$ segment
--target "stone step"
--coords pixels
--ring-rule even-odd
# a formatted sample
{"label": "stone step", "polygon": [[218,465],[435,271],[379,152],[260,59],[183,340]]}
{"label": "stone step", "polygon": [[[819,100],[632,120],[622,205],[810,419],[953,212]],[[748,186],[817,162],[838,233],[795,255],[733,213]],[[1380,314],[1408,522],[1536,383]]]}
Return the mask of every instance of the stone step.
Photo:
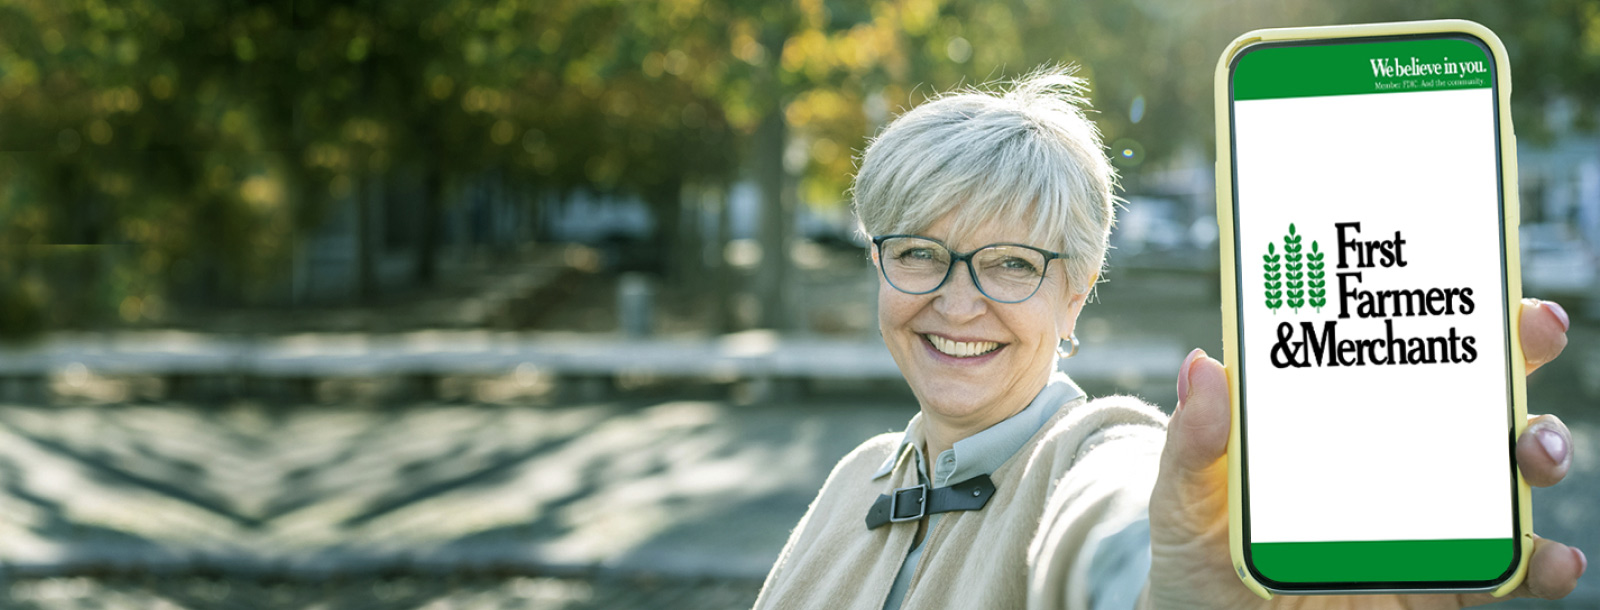
{"label": "stone step", "polygon": [[[643,375],[721,379],[826,379],[899,380],[902,374],[880,340],[786,337],[760,330],[708,338],[628,338],[612,335],[478,331],[422,331],[388,334],[317,333],[274,337],[222,336],[180,332],[132,332],[54,336],[32,346],[0,348],[0,379],[39,379],[76,372],[107,376],[151,375],[181,377],[223,377],[307,379],[458,375],[498,375],[530,371],[564,377]],[[1116,379],[1170,374],[1183,355],[1183,347],[1172,341],[1134,340],[1086,348],[1085,355],[1063,362],[1063,369],[1079,379]]]}

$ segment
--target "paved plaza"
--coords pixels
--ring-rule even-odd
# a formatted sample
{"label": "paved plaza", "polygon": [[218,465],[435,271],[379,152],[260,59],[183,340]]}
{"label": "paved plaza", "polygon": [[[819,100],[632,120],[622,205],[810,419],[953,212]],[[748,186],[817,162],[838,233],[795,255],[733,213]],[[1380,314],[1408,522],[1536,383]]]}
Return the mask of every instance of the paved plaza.
{"label": "paved plaza", "polygon": [[[243,403],[221,408],[174,403],[0,408],[0,554],[9,569],[9,608],[149,607],[192,608],[599,608],[746,607],[783,542],[834,461],[865,437],[899,428],[915,409],[905,396],[886,395],[876,400],[814,396],[800,402],[740,405],[725,399],[630,396],[594,403],[533,406],[425,403],[393,408],[276,407]],[[1536,494],[1536,522],[1543,533],[1594,549],[1600,539],[1592,525],[1599,479],[1600,421],[1569,417],[1578,447],[1573,472],[1561,487]],[[1593,580],[1581,584],[1573,602],[1600,603]]]}
{"label": "paved plaza", "polygon": [[[298,391],[258,397],[238,390],[181,392],[133,367],[125,378],[68,365],[55,368],[47,382],[52,401],[0,400],[0,609],[243,608],[443,610],[449,608],[747,608],[789,532],[837,459],[869,436],[900,429],[917,407],[902,385],[875,379],[811,379],[799,391],[777,392],[752,380],[688,382],[626,371],[602,380],[564,381],[513,369],[475,375],[440,373],[422,393],[410,381],[347,375],[305,378]],[[1161,278],[1108,284],[1079,324],[1085,350],[1068,366],[1090,394],[1133,393],[1169,411],[1175,399],[1172,376],[1189,345],[1220,354],[1215,306],[1201,279]],[[1567,354],[1529,379],[1530,411],[1558,413],[1572,428],[1577,447],[1568,481],[1554,489],[1536,490],[1534,522],[1540,533],[1596,552],[1600,539],[1600,325],[1578,320]],[[1560,604],[1516,602],[1509,607],[1600,608],[1600,584],[1590,575]],[[764,348],[770,364],[790,352],[781,341]]]}

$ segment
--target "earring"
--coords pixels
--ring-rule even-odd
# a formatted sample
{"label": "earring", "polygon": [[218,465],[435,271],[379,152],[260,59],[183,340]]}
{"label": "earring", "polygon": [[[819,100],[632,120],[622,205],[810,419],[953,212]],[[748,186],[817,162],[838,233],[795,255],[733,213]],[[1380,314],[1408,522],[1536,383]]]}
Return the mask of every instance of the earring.
{"label": "earring", "polygon": [[1070,345],[1070,350],[1063,345],[1058,344],[1058,355],[1064,359],[1071,358],[1078,352],[1080,344],[1074,333],[1070,334],[1068,339],[1063,340],[1061,343]]}

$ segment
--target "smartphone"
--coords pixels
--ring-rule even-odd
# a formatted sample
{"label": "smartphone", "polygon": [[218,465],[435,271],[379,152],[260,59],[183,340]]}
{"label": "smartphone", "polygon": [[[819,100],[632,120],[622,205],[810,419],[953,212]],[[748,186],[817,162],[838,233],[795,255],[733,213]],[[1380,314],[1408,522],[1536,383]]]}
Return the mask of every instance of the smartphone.
{"label": "smartphone", "polygon": [[1240,37],[1225,51],[1217,68],[1218,171],[1225,357],[1232,391],[1233,425],[1229,453],[1232,555],[1239,577],[1259,595],[1379,592],[1508,592],[1520,582],[1532,546],[1529,493],[1514,460],[1515,439],[1525,425],[1524,360],[1515,321],[1519,308],[1515,145],[1509,111],[1510,80],[1505,49],[1493,32],[1473,22],[1450,20],[1256,31]]}

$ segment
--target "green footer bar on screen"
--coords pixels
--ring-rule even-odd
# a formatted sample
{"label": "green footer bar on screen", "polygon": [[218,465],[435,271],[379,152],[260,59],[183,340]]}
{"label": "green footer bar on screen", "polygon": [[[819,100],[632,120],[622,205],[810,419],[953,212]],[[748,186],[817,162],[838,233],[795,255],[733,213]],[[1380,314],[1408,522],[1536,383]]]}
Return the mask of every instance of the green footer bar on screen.
{"label": "green footer bar on screen", "polygon": [[1498,578],[1509,568],[1515,552],[1514,540],[1510,538],[1470,539],[1390,541],[1256,543],[1250,545],[1251,561],[1261,575],[1276,581],[1294,583],[1416,581],[1486,581]]}

